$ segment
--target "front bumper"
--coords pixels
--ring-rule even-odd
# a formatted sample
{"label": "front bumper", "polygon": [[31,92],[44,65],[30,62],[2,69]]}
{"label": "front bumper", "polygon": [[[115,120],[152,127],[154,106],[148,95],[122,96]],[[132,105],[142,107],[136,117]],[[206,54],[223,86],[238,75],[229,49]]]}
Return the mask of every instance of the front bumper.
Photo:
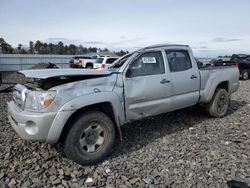
{"label": "front bumper", "polygon": [[22,139],[29,140],[42,141],[46,141],[47,138],[49,133],[50,128],[57,113],[58,112],[41,113],[29,112],[21,110],[13,101],[12,101],[8,103],[8,117],[11,124],[11,125],[17,133]]}

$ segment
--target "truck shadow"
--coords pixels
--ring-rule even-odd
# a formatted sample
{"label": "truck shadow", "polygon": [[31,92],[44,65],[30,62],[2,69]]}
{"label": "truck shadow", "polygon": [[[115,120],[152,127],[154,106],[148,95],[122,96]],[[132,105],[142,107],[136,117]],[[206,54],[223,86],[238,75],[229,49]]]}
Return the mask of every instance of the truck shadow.
{"label": "truck shadow", "polygon": [[[174,133],[180,131],[194,127],[199,124],[209,119],[210,117],[206,115],[205,109],[199,106],[193,106],[195,107],[187,108],[183,109],[172,112],[142,119],[143,120],[138,120],[134,122],[126,124],[122,126],[122,130],[123,140],[119,142],[118,138],[109,159],[121,156],[122,154],[126,155],[134,151],[144,147],[155,140]],[[241,108],[248,104],[244,101],[238,101],[232,100],[226,117],[232,115]],[[204,135],[206,130],[205,123],[204,125]]]}
{"label": "truck shadow", "polygon": [[234,114],[236,112],[241,108],[247,105],[248,103],[245,101],[241,101],[231,100],[230,106],[227,113],[227,116]]}

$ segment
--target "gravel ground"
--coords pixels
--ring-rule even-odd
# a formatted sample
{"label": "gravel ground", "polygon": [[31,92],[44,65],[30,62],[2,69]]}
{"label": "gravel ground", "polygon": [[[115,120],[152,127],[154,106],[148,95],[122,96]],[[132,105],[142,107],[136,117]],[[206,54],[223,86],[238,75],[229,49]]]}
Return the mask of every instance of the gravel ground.
{"label": "gravel ground", "polygon": [[98,187],[228,187],[227,182],[231,180],[235,180],[244,182],[250,186],[250,117],[249,113],[250,107],[250,80],[242,82],[239,91],[233,95],[230,109],[227,116],[221,119],[215,119],[207,117],[200,107],[194,107],[138,121],[122,126],[123,139],[122,143],[118,140],[109,157],[101,163],[91,166],[84,167],[69,160],[63,156],[60,145],[53,146],[43,143],[24,141],[20,139],[8,123],[6,109],[6,102],[11,100],[11,93],[1,93],[0,98],[1,102],[0,107],[1,112],[0,117],[0,187],[85,187],[89,186]]}

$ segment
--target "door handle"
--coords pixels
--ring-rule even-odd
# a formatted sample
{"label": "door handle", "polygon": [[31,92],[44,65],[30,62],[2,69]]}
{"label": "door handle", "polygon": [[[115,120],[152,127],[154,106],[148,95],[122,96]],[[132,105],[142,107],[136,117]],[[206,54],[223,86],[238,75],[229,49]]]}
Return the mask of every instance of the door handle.
{"label": "door handle", "polygon": [[163,78],[160,82],[161,84],[170,83],[170,80],[164,79]]}
{"label": "door handle", "polygon": [[197,79],[197,76],[195,75],[193,75],[189,78],[192,79]]}

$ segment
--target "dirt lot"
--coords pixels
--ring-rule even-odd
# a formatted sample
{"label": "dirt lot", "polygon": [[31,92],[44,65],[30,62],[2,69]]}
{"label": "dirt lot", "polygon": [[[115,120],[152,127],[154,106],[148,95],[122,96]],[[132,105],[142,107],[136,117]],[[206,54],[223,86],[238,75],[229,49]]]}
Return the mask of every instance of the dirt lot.
{"label": "dirt lot", "polygon": [[7,119],[6,102],[11,100],[11,93],[3,93],[0,94],[0,172],[0,187],[10,186],[11,187],[83,187],[89,186],[98,187],[227,187],[227,182],[231,180],[235,180],[244,182],[250,185],[250,87],[250,81],[241,82],[240,90],[232,96],[231,106],[226,117],[219,119],[208,118],[200,107],[194,107],[146,119],[129,124],[123,126],[122,131],[124,140],[120,143],[119,139],[107,160],[94,166],[85,167],[74,163],[64,157],[59,145],[53,147],[47,144],[35,142],[24,141],[19,138],[9,124]]}

